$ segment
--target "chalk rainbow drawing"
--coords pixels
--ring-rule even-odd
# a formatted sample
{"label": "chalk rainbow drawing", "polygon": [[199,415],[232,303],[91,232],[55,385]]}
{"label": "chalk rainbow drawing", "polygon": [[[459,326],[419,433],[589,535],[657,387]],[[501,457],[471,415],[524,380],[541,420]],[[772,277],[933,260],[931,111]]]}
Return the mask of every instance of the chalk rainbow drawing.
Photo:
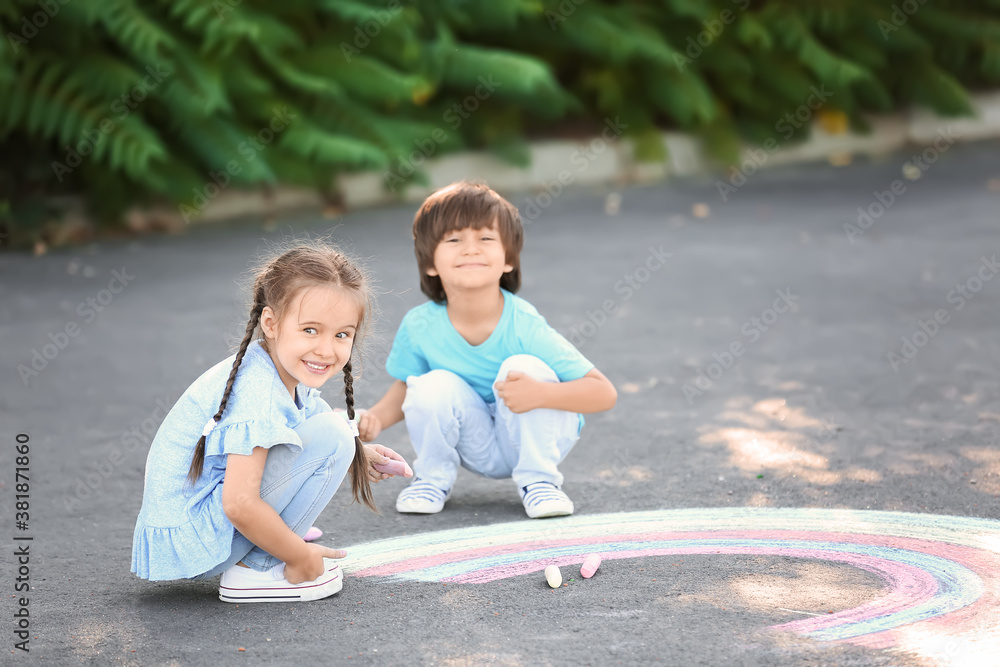
{"label": "chalk rainbow drawing", "polygon": [[775,555],[842,563],[877,574],[885,584],[884,595],[859,607],[772,626],[776,630],[795,632],[819,641],[839,641],[876,648],[896,647],[959,664],[1000,664],[1000,520],[893,512],[799,508],[708,508],[614,513],[535,521],[530,520],[409,535],[348,547],[349,560],[344,563],[345,572],[356,577],[386,577],[396,580],[474,584],[489,582],[542,570],[549,564],[564,565],[580,564],[588,553],[598,552],[604,561],[660,555],[731,554]]}

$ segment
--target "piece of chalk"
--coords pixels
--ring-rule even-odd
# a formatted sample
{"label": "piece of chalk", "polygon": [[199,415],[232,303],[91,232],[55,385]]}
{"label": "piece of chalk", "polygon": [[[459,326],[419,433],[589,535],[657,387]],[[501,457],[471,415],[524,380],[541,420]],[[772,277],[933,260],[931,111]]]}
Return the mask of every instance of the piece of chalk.
{"label": "piece of chalk", "polygon": [[323,535],[323,531],[312,525],[303,537],[303,540],[309,542],[313,541],[319,538]]}
{"label": "piece of chalk", "polygon": [[554,589],[559,588],[562,584],[562,577],[560,569],[555,565],[550,565],[546,567],[544,572],[545,578],[549,586]]}
{"label": "piece of chalk", "polygon": [[593,576],[599,567],[602,561],[601,556],[595,553],[592,553],[587,556],[582,564],[580,572],[582,577],[590,579]]}
{"label": "piece of chalk", "polygon": [[387,474],[398,476],[406,476],[407,471],[412,476],[412,471],[405,462],[391,459],[387,463],[381,464],[375,464],[374,468],[380,472]]}

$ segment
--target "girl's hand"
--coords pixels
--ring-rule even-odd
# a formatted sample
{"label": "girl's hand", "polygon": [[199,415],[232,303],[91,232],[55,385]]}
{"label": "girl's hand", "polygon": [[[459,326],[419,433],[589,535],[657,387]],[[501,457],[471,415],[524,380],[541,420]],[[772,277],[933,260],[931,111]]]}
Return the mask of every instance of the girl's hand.
{"label": "girl's hand", "polygon": [[343,558],[347,555],[346,551],[312,543],[306,543],[307,550],[302,560],[294,562],[290,561],[285,563],[284,576],[289,583],[296,584],[315,580],[323,574],[325,570],[324,558]]}
{"label": "girl's hand", "polygon": [[519,414],[543,407],[542,396],[545,384],[520,371],[510,371],[505,380],[496,382],[494,386],[498,397],[512,413]]}
{"label": "girl's hand", "polygon": [[[406,464],[405,459],[393,450],[379,444],[364,444],[366,455],[368,459],[368,472],[370,480],[375,483],[393,476],[387,473],[384,473],[374,468],[374,465],[387,463],[390,460],[395,460]],[[407,464],[406,471],[403,476],[406,477],[412,477],[412,471]]]}
{"label": "girl's hand", "polygon": [[374,413],[366,410],[358,410],[356,413],[361,441],[370,442],[376,439],[383,429],[381,421]]}

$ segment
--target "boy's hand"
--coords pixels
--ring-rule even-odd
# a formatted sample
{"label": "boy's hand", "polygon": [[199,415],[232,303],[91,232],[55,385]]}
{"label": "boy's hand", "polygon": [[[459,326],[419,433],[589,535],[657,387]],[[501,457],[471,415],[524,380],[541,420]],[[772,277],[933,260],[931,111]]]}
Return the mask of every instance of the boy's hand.
{"label": "boy's hand", "polygon": [[362,441],[369,442],[376,439],[383,429],[381,421],[374,413],[366,410],[358,410],[357,415],[359,434]]}
{"label": "boy's hand", "polygon": [[382,472],[374,467],[377,464],[383,464],[391,460],[401,461],[407,467],[403,477],[412,477],[412,471],[406,463],[403,457],[390,448],[377,444],[365,444],[365,451],[368,461],[368,474],[369,478],[373,483],[377,483],[381,480],[391,478],[393,475]]}
{"label": "boy's hand", "polygon": [[497,381],[494,386],[498,396],[512,412],[518,414],[542,407],[543,383],[520,371],[509,371],[505,381]]}

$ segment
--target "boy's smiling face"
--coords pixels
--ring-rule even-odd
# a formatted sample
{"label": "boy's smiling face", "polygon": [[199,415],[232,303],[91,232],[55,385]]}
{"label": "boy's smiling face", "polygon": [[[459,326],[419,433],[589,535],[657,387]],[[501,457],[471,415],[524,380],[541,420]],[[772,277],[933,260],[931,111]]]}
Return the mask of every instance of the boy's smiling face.
{"label": "boy's smiling face", "polygon": [[427,269],[427,275],[439,277],[446,291],[459,290],[475,290],[490,287],[498,287],[503,274],[513,270],[513,266],[506,262],[506,249],[494,222],[493,226],[476,229],[470,227],[445,233],[435,249],[432,268]]}

